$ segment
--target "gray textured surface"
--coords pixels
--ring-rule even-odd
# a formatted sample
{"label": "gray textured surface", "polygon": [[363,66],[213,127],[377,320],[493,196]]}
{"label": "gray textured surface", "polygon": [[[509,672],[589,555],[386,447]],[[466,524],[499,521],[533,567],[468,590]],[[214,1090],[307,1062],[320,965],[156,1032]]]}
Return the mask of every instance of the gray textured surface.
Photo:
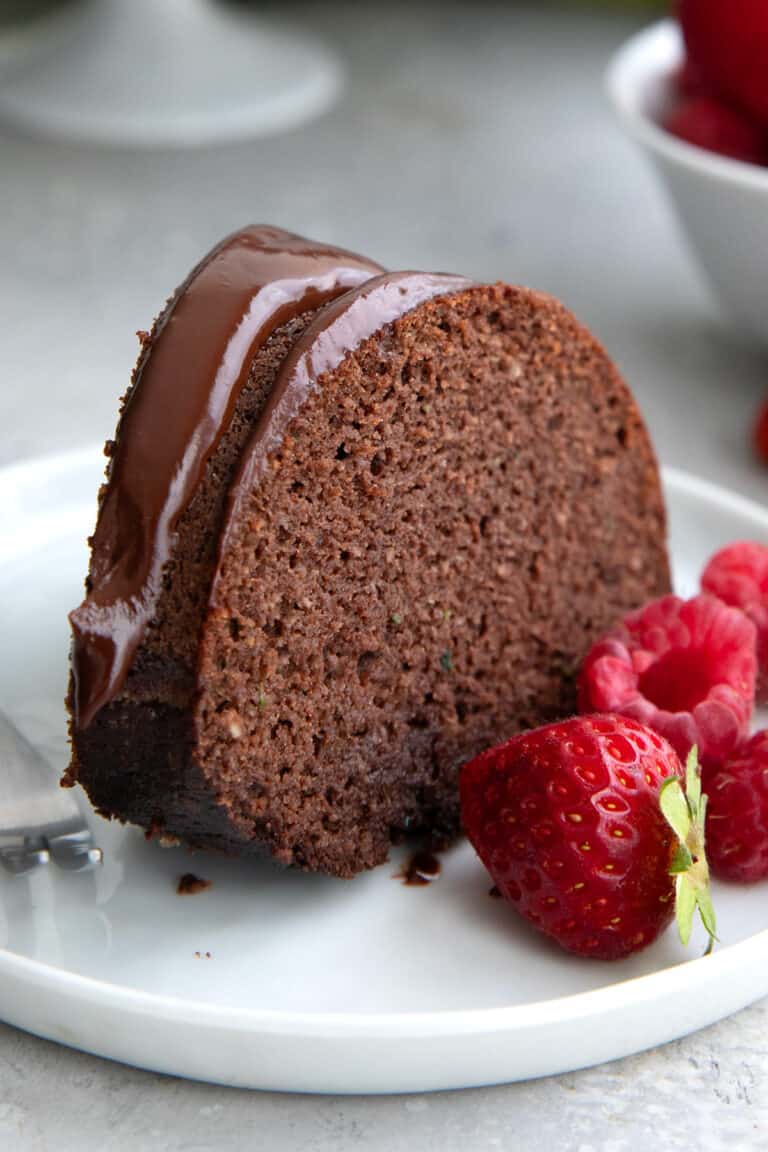
{"label": "gray textured surface", "polygon": [[[766,355],[744,345],[726,328],[689,260],[650,170],[620,134],[601,95],[601,74],[607,56],[634,24],[629,18],[558,12],[553,6],[471,3],[359,5],[350,2],[277,6],[321,30],[338,45],[350,69],[347,96],[330,117],[302,131],[252,146],[189,154],[150,156],[64,149],[0,134],[0,316],[0,462],[104,438],[114,424],[115,405],[136,354],[135,329],[146,327],[167,293],[214,238],[248,220],[265,220],[361,249],[392,267],[436,268],[533,284],[561,296],[603,339],[636,389],[663,459],[765,500],[768,478],[751,461],[744,444],[752,413],[768,383]],[[50,1045],[0,1025],[0,1147],[22,1152],[142,1148],[197,1151],[240,1147],[344,1152],[347,1148],[440,1150],[542,1147],[575,1152],[623,1152],[664,1141],[665,1147],[763,1149],[768,1141],[768,1007],[765,1003],[688,1040],[606,1067],[532,1084],[430,1097],[342,1100],[244,1094],[146,1075]]]}
{"label": "gray textured surface", "polygon": [[14,1032],[0,1033],[0,1147],[35,1152],[76,1148],[80,1152],[144,1152],[204,1152],[245,1148],[268,1152],[411,1152],[502,1152],[536,1148],[553,1152],[632,1152],[636,1149],[696,1149],[701,1152],[764,1150],[768,1136],[768,1056],[765,1042],[768,1008],[765,1003],[692,1038],[631,1059],[555,1079],[491,1089],[429,1095],[346,1099],[247,1093],[151,1076],[35,1041]]}

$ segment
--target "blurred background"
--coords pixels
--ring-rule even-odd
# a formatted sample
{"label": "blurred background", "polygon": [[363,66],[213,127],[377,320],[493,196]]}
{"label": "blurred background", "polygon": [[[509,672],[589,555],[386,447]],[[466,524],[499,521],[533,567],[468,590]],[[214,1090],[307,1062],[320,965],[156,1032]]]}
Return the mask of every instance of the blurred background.
{"label": "blurred background", "polygon": [[665,4],[595,0],[591,3],[499,0],[284,0],[226,3],[213,0],[4,0],[0,7],[0,462],[88,444],[108,437],[137,352],[136,330],[147,328],[170,292],[214,241],[246,222],[272,223],[365,253],[389,267],[463,272],[480,280],[504,279],[544,289],[563,299],[608,347],[639,397],[664,463],[678,464],[763,499],[766,477],[749,449],[749,429],[768,382],[765,353],[730,327],[685,247],[675,216],[647,160],[622,131],[605,95],[603,77],[611,55],[633,31],[665,14]]}

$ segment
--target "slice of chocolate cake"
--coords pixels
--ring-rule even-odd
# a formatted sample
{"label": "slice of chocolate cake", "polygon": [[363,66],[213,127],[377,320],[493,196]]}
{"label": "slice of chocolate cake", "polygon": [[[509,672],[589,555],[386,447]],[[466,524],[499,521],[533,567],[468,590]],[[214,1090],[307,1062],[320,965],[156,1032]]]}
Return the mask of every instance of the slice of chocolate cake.
{"label": "slice of chocolate cake", "polygon": [[[669,589],[664,512],[655,460],[637,405],[603,350],[559,303],[524,289],[414,273],[383,275],[370,262],[270,230],[249,229],[217,248],[176,294],[145,344],[118,430],[102,495],[84,604],[73,613],[72,760],[66,782],[81,781],[98,810],[192,844],[235,852],[267,851],[283,862],[344,877],[385,860],[392,835],[410,827],[452,834],[458,823],[457,770],[465,760],[523,727],[536,725],[574,710],[574,672],[591,641],[625,611]],[[253,310],[248,300],[262,300],[267,315],[250,326],[231,365],[234,337]],[[237,252],[238,293],[216,264]]]}

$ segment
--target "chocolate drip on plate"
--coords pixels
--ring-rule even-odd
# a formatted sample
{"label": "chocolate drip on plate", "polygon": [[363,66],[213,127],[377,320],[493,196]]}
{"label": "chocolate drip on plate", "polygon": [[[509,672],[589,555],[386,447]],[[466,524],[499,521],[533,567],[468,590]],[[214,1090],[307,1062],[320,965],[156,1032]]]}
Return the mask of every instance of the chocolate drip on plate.
{"label": "chocolate drip on plate", "polygon": [[425,886],[435,881],[441,875],[441,863],[438,857],[432,851],[425,849],[411,855],[403,866],[400,877],[405,885],[413,887]]}

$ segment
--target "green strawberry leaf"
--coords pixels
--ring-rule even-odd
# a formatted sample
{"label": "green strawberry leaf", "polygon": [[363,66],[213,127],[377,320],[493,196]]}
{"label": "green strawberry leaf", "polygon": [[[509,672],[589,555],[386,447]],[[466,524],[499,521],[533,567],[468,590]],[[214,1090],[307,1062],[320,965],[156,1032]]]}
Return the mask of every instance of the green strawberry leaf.
{"label": "green strawberry leaf", "polygon": [[684,844],[679,842],[675,851],[669,871],[671,875],[687,872],[693,862],[692,858],[690,853]]}
{"label": "green strawberry leaf", "polygon": [[679,935],[681,941],[684,946],[688,945],[691,934],[696,905],[696,896],[694,890],[686,881],[685,874],[681,873],[676,876],[675,886],[676,892],[676,904],[675,909]]}
{"label": "green strawberry leaf", "polygon": [[686,800],[693,820],[700,807],[702,797],[701,786],[701,775],[698,763],[697,745],[693,745],[689,753],[686,762]]}
{"label": "green strawberry leaf", "polygon": [[680,940],[686,947],[690,939],[694,917],[697,910],[709,938],[706,954],[710,953],[716,940],[716,920],[709,887],[709,872],[705,851],[705,825],[707,798],[701,791],[701,774],[695,745],[686,760],[685,792],[677,776],[665,780],[660,790],[659,801],[662,813],[678,839],[670,866],[670,875],[675,877],[676,917]]}
{"label": "green strawberry leaf", "polygon": [[676,834],[681,846],[685,845],[689,834],[691,823],[691,817],[689,808],[679,780],[675,775],[666,779],[661,786],[659,801],[663,815]]}
{"label": "green strawberry leaf", "polygon": [[698,894],[698,905],[701,918],[709,937],[707,953],[711,952],[717,938],[716,931],[716,920],[710,892],[708,887]]}

